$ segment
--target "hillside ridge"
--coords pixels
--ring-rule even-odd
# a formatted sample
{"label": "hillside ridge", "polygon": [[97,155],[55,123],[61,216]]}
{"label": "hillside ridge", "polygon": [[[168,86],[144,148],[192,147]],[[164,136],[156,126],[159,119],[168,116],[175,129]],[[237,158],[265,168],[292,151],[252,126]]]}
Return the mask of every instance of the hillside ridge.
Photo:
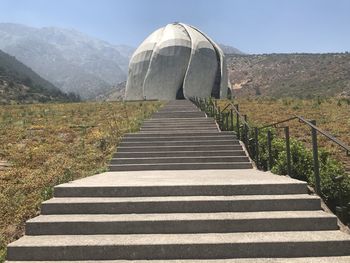
{"label": "hillside ridge", "polygon": [[25,65],[12,56],[0,50],[0,104],[19,103],[30,103],[54,101],[62,101],[77,100],[78,98],[73,94],[67,95],[61,91],[51,83],[41,77],[30,68]]}
{"label": "hillside ridge", "polygon": [[327,53],[321,54],[299,53],[292,53],[290,54],[268,54],[246,55],[227,55],[227,60],[230,84],[234,95],[239,97],[244,96],[258,96],[310,98],[320,96],[325,96],[329,97],[334,96],[350,96],[350,53]]}

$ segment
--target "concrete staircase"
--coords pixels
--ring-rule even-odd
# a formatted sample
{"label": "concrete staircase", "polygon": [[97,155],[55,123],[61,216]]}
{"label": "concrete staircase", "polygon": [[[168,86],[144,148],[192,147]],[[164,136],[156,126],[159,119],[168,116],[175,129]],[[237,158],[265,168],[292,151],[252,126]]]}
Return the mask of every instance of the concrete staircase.
{"label": "concrete staircase", "polygon": [[133,134],[127,134],[119,145],[116,153],[111,161],[109,168],[110,171],[161,170],[186,170],[209,169],[247,169],[253,167],[243,148],[232,132],[221,132],[213,118],[208,118],[193,104],[188,101],[174,101],[169,103],[158,112],[154,114],[151,119],[145,121],[141,128],[140,132]]}
{"label": "concrete staircase", "polygon": [[102,263],[123,262],[148,263],[172,262],[176,263],[203,262],[213,263],[294,262],[350,262],[350,235],[338,230],[336,217],[321,210],[319,197],[308,194],[306,183],[286,177],[252,169],[252,165],[238,141],[231,133],[220,132],[212,119],[207,118],[187,101],[171,102],[144,124],[140,132],[126,136],[109,166],[112,171],[64,184],[55,187],[53,199],[43,202],[40,216],[26,222],[26,235],[8,246],[8,262],[98,262]]}

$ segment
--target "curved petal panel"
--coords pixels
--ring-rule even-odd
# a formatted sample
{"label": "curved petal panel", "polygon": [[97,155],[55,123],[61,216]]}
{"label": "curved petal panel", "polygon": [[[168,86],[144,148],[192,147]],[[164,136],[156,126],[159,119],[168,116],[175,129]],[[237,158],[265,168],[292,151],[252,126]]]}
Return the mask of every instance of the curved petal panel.
{"label": "curved petal panel", "polygon": [[148,71],[151,58],[153,51],[155,47],[162,35],[164,28],[160,28],[154,32],[148,37],[144,40],[142,44],[138,47],[131,58],[129,65],[128,77],[126,87],[126,92],[125,97],[129,100],[144,100],[144,92],[143,88],[144,80]]}
{"label": "curved petal panel", "polygon": [[153,99],[170,100],[175,99],[178,92],[182,87],[184,78],[191,52],[191,42],[189,37],[184,28],[177,24],[171,24],[166,26],[166,27],[161,38],[157,44],[154,50],[144,84],[144,94],[147,99]]}
{"label": "curved petal panel", "polygon": [[184,24],[181,24],[187,31],[191,39],[192,45],[192,49],[191,56],[186,74],[183,85],[184,95],[186,98],[195,97],[193,96],[205,98],[211,96],[211,92],[214,86],[218,65],[217,57],[216,52],[213,46],[207,39],[207,38],[197,31],[190,27]]}

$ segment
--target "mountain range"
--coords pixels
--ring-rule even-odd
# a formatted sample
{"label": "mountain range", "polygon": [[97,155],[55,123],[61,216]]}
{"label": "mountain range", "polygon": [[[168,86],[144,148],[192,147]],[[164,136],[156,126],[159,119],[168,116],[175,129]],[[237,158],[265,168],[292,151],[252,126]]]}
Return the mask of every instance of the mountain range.
{"label": "mountain range", "polygon": [[113,45],[107,42],[91,37],[72,29],[64,29],[51,27],[35,28],[17,24],[5,23],[0,23],[0,49],[13,56],[23,63],[27,65],[44,78],[51,82],[64,92],[73,92],[78,94],[84,99],[93,99],[102,94],[109,93],[113,86],[126,79],[129,58],[133,52],[134,48],[126,45]]}
{"label": "mountain range", "polygon": [[0,50],[0,104],[21,103],[33,103],[53,101],[70,101],[79,99],[73,94],[65,94],[48,81],[42,78],[27,66],[17,60],[15,57],[11,56]]}

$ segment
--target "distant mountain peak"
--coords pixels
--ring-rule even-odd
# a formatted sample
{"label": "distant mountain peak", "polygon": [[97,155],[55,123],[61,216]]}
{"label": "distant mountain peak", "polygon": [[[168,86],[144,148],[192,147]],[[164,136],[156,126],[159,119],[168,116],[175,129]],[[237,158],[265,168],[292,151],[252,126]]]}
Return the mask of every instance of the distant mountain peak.
{"label": "distant mountain peak", "polygon": [[0,104],[19,103],[28,103],[54,101],[66,101],[70,99],[67,95],[62,92],[52,84],[42,78],[31,69],[19,61],[14,57],[0,50]]}
{"label": "distant mountain peak", "polygon": [[124,45],[114,45],[73,29],[69,29],[54,27],[48,27],[36,28],[18,24],[8,23],[0,23],[0,49],[14,56],[20,61],[28,66],[53,83],[65,92],[74,92],[80,95],[85,99],[93,99],[99,95],[107,92],[115,85],[126,79],[127,71],[129,59],[135,48]]}
{"label": "distant mountain peak", "polygon": [[241,55],[245,54],[245,53],[234,47],[227,45],[223,44],[219,44],[220,48],[222,49],[225,54],[236,54]]}

